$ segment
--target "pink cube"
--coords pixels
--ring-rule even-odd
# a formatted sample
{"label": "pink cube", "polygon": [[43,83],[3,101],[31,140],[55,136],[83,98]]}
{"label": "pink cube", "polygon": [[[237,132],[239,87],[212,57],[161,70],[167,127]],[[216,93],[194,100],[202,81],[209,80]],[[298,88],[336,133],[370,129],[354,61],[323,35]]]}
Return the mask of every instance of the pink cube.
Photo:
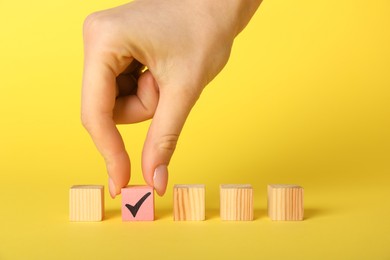
{"label": "pink cube", "polygon": [[121,189],[122,199],[122,221],[154,221],[154,192],[153,187],[147,186],[133,185],[135,186],[128,186]]}

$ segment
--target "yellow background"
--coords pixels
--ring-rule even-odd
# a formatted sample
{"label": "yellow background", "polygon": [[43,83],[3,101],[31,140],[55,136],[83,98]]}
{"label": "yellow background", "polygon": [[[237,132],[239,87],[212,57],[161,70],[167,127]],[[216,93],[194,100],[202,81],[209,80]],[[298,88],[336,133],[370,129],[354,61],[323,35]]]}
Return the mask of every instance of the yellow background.
{"label": "yellow background", "polygon": [[[363,1],[359,0],[297,1],[265,0],[247,28],[236,40],[230,61],[221,74],[208,86],[188,119],[170,167],[170,180],[166,197],[156,199],[156,221],[151,223],[122,223],[120,213],[120,197],[111,201],[106,188],[106,220],[98,223],[68,223],[68,189],[73,184],[107,184],[104,163],[79,121],[81,79],[83,58],[81,30],[83,20],[89,13],[125,3],[119,0],[101,1],[12,1],[0,0],[0,238],[0,259],[144,259],[207,259],[213,256],[217,259],[278,259],[284,257],[291,259],[390,259],[390,119],[390,2],[386,0]],[[301,222],[271,222],[266,215],[266,187],[267,183],[297,183],[305,188],[305,220]],[[219,187],[220,183],[251,183],[255,190],[255,221],[245,223],[221,222],[218,215]],[[206,183],[206,222],[178,223],[172,221],[172,185],[179,183]],[[132,160],[132,184],[143,183],[140,170],[140,153],[149,122],[120,127]]]}

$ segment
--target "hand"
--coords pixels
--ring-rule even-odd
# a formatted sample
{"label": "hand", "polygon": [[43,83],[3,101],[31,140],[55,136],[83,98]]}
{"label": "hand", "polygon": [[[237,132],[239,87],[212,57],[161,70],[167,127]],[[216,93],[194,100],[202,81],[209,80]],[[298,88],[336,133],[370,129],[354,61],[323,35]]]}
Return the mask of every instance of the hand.
{"label": "hand", "polygon": [[120,134],[115,125],[139,122],[153,118],[144,145],[142,157],[142,169],[144,178],[147,184],[154,187],[160,196],[165,193],[168,177],[168,166],[183,126],[187,117],[203,89],[222,70],[228,59],[234,38],[244,28],[260,3],[258,0],[228,0],[224,1],[194,0],[145,0],[133,2],[111,9],[95,13],[87,17],[84,24],[84,47],[85,59],[83,79],[81,116],[83,124],[91,136],[95,144],[105,160],[109,176],[109,188],[112,198],[120,193],[121,188],[128,184],[130,177],[130,160]]}

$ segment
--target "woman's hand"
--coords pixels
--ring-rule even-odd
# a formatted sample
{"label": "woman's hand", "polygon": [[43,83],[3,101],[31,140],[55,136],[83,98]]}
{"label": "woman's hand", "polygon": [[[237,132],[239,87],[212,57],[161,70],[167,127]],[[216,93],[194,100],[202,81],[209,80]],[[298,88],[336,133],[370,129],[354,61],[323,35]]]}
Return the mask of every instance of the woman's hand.
{"label": "woman's hand", "polygon": [[228,60],[234,38],[248,22],[260,3],[258,0],[217,0],[213,1],[203,0],[139,0],[111,9],[91,14],[84,22],[84,32],[85,58],[82,93],[82,121],[105,160],[109,176],[109,188],[112,198],[120,193],[121,188],[128,184],[130,177],[130,160],[120,134],[115,125],[139,122],[153,118],[144,145],[142,157],[142,167],[144,179],[148,185],[153,186],[159,195],[163,195],[166,189],[168,177],[167,167],[172,156],[182,128],[189,113],[204,88],[222,69]]}

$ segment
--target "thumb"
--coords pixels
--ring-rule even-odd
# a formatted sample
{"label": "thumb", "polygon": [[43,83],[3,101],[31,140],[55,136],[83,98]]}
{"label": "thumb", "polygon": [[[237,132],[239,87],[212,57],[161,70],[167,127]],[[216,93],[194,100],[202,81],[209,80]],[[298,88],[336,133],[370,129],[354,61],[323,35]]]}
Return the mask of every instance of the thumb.
{"label": "thumb", "polygon": [[176,147],[179,136],[187,117],[200,94],[187,86],[182,88],[163,86],[159,85],[160,89],[160,99],[147,135],[143,150],[142,159],[142,168],[144,178],[147,184],[154,187],[158,195],[163,196],[166,190],[168,179],[168,165]]}

